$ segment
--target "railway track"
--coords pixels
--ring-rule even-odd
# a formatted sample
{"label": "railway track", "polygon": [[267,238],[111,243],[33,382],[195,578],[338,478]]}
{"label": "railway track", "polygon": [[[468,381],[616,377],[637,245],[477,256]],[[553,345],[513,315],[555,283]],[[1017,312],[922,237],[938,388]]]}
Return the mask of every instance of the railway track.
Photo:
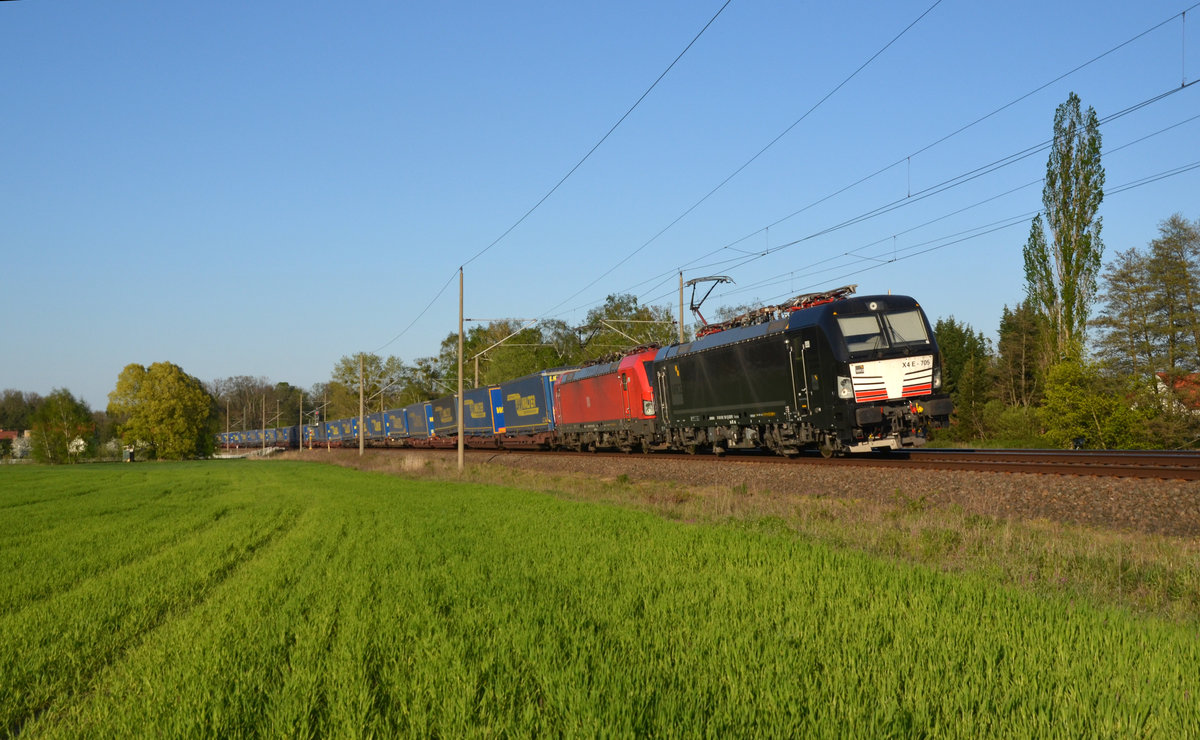
{"label": "railway track", "polygon": [[1045,474],[1156,479],[1165,480],[1200,480],[1200,453],[1190,452],[1134,451],[985,450],[962,450],[931,449],[906,452],[904,464],[932,469]]}
{"label": "railway track", "polygon": [[[881,454],[861,455],[825,459],[814,453],[788,459],[771,454],[739,453],[720,456],[671,454],[672,459],[693,459],[699,464],[781,464],[891,467],[899,469],[957,470],[961,471],[1156,479],[1161,480],[1200,480],[1200,452],[1126,451],[985,450],[922,449]],[[620,453],[558,453],[586,457],[610,456],[622,459],[628,455]]]}

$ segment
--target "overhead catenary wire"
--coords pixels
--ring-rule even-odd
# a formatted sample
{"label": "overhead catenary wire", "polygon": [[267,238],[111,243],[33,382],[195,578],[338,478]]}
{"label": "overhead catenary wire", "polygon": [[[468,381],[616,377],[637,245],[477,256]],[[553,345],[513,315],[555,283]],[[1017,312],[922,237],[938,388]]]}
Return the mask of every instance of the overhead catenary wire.
{"label": "overhead catenary wire", "polygon": [[485,254],[498,244],[530,216],[566,182],[616,130],[657,86],[733,1],[726,0],[717,11],[667,67],[630,107],[567,173],[544,195],[517,220],[494,240],[461,264],[420,313],[398,334],[374,351],[378,352],[400,339],[431,309],[461,270]]}
{"label": "overhead catenary wire", "polygon": [[[902,236],[1024,189],[1044,182],[1044,178],[1038,178],[1024,184],[894,234],[826,258],[789,273],[789,277],[802,270],[810,274],[819,274],[825,270],[812,273],[812,268],[848,256],[858,256],[854,253],[891,239],[896,236]],[[1106,194],[1113,195],[1196,169],[1194,165],[1185,165],[1139,179],[1107,190]],[[1104,154],[1109,155],[1125,149],[1200,118],[1199,114],[1116,147],[1106,150]],[[724,290],[720,295],[732,295],[748,292],[774,283],[770,280],[754,283],[744,284],[735,289]],[[739,258],[738,267],[766,256],[765,253],[746,258]],[[700,265],[698,269],[709,269],[720,263]],[[1041,211],[1034,211],[1019,217],[1030,218]],[[950,236],[956,237],[969,230]],[[987,228],[993,224],[988,224],[981,228]],[[920,246],[929,242],[924,242],[915,246]],[[871,257],[876,260],[881,258]]]}
{"label": "overhead catenary wire", "polygon": [[633,112],[658,85],[724,11],[733,0],[727,0],[725,2],[678,55],[618,120],[558,182],[517,220],[492,242],[477,252],[463,263],[464,268],[489,251],[505,238],[522,223],[561,187],[592,155]]}
{"label": "overhead catenary wire", "polygon": [[[762,257],[860,223],[942,193],[992,173],[1047,150],[1054,144],[1052,138],[946,179],[908,196],[895,200],[818,230],[798,239],[765,250],[757,257]],[[1172,88],[1102,118],[1098,122],[1101,126],[1124,117],[1186,89],[1189,85],[1184,87]],[[776,226],[801,212],[796,211],[769,225]],[[721,251],[723,247],[705,255],[710,256]],[[758,233],[760,228],[743,239]]]}
{"label": "overhead catenary wire", "polygon": [[[1200,6],[1200,1],[1178,13],[1174,14],[1098,54],[1080,64],[945,135],[847,185],[840,188],[771,223],[717,249],[700,256],[675,268],[643,281],[627,290],[635,290],[643,285],[667,279],[724,249],[733,249],[734,246],[875,178],[914,157],[942,144],[1072,75],[1102,60],[1179,18],[1186,18],[1186,13]],[[547,314],[552,313],[596,284],[660,237],[736,175],[751,162],[747,162],[708,194],[652,237],[597,278],[550,309]],[[1185,79],[1179,90],[1191,85]],[[770,144],[753,157],[756,158],[769,148]],[[1141,104],[1157,101],[1152,99]],[[910,191],[907,197],[914,195]]]}
{"label": "overhead catenary wire", "polygon": [[546,311],[544,315],[549,315],[595,285],[652,244],[717,192],[782,139],[894,44],[942,2],[941,0],[935,2],[856,69],[834,87],[797,119],[717,185],[657,233],[589,283]]}
{"label": "overhead catenary wire", "polygon": [[[974,126],[994,116],[1004,110],[1026,99],[1036,93],[1080,70],[1108,56],[1125,47],[1155,30],[1172,21],[1177,16],[1182,16],[1182,14],[1176,14],[1169,18],[1133,36],[1125,41],[1090,59],[1085,63],[1078,65],[1067,72],[1062,74],[1030,91],[1021,96],[1010,101],[981,117],[976,119],[969,123],[956,129],[950,133],[928,144],[894,163],[873,173],[833,193],[820,200],[813,203],[801,210],[806,210],[819,204],[830,198],[835,196],[851,188],[868,180],[872,177],[876,176],[884,172],[902,162],[911,160],[913,156],[923,153],[943,142],[944,142]],[[649,245],[652,241],[660,236],[662,232],[652,237],[651,242],[647,242],[618,263],[584,287],[553,307],[553,308],[543,314],[542,319],[550,315],[564,304],[581,294],[598,283],[604,277],[610,274],[644,248],[644,247]],[[761,257],[761,253],[754,253],[752,254],[743,254],[736,258],[732,258],[726,263],[731,263],[736,262],[740,264],[744,264],[740,258],[751,256],[751,260]],[[731,175],[731,177],[735,176],[747,165],[754,161],[754,159],[762,154],[771,147],[769,143],[768,146],[763,148],[759,153]],[[763,229],[771,228],[770,226],[780,223],[788,218],[792,217],[799,212],[794,212],[784,217],[784,218],[774,222]],[[860,218],[867,219],[889,211],[884,210],[877,214],[870,213],[860,214]],[[488,250],[492,248],[496,242],[494,243],[472,257],[471,260],[475,260]],[[660,280],[655,281],[655,278],[651,278],[643,283],[654,282],[659,282],[670,278],[665,272],[663,276]],[[850,223],[845,224],[836,224],[830,227],[831,230],[844,227]],[[921,191],[916,195],[920,196],[924,193],[923,197],[928,197],[937,193],[926,193],[925,191]],[[731,244],[737,244],[759,232],[755,232]],[[1200,2],[1199,2],[1182,12],[1185,13],[1194,8],[1200,6]],[[711,252],[707,255],[704,255],[696,259],[705,259],[715,254]],[[695,209],[690,207],[688,211],[680,216],[685,218],[688,213]],[[938,4],[936,3],[928,9],[926,13],[930,12]],[[880,208],[886,209],[893,204],[886,204]],[[672,276],[677,272],[673,269],[669,275]],[[806,238],[811,238],[818,236],[814,234]],[[1185,79],[1184,85],[1180,88],[1188,86]],[[695,264],[695,259],[691,263],[687,263],[687,265]],[[703,202],[704,198],[701,201],[697,202],[696,206]],[[777,251],[780,247],[773,248],[769,248]],[[552,189],[551,192],[547,194],[547,198],[553,191]],[[842,83],[844,84],[849,80],[849,78]],[[718,189],[722,186],[718,184],[717,189]],[[582,164],[584,160],[580,160],[580,164]],[[528,214],[522,217],[522,221]],[[405,331],[406,331],[411,327],[406,327]],[[715,189],[709,193],[717,191]],[[597,145],[603,141],[603,138]],[[575,168],[571,169],[573,173]],[[723,186],[725,181],[721,182]],[[947,185],[947,183],[942,183],[943,185]],[[500,236],[502,240],[504,235]],[[739,250],[730,250],[733,251],[741,251]],[[669,224],[667,228],[671,228]],[[672,225],[677,222],[672,222]],[[577,163],[576,168],[579,166]],[[423,310],[422,315],[425,313]],[[532,208],[530,212],[532,214]],[[515,227],[518,224],[514,224]],[[808,113],[804,114],[807,116]]]}
{"label": "overhead catenary wire", "polygon": [[[1011,216],[976,227],[916,243],[897,250],[892,258],[881,257],[873,258],[874,262],[849,272],[843,272],[820,283],[813,283],[802,287],[801,290],[815,289],[826,282],[839,282],[867,271],[959,244],[1019,225],[1027,225],[1031,219],[1043,211],[1035,210]],[[725,291],[718,295],[726,296],[740,294],[790,281],[801,271],[807,276],[819,275],[854,266],[850,265],[835,266],[813,271],[812,267],[833,261],[848,254],[844,253],[820,261],[778,279],[773,279]],[[1181,166],[1142,177],[1107,190],[1106,195],[1118,195],[1166,179],[1200,169],[1200,160]],[[789,294],[782,294],[763,299],[769,302],[785,299]],[[654,302],[670,297],[672,293],[668,292],[650,300]],[[856,249],[862,249],[888,240],[882,239]]]}
{"label": "overhead catenary wire", "polygon": [[[738,255],[727,260],[696,264],[764,231],[760,228],[730,243],[709,252],[681,266],[704,270],[716,268],[731,269],[729,265],[741,267],[783,250],[916,203],[949,190],[1045,151],[1053,144],[1053,139],[1049,139],[949,178],[906,197],[900,198],[794,240],[750,254],[737,249]],[[1173,88],[1138,102],[1099,120],[1099,124],[1104,125],[1156,103],[1192,86],[1194,82],[1178,88]],[[1196,115],[1117,147],[1107,150],[1105,154],[1111,154],[1198,119],[1200,115]],[[925,226],[1042,181],[1040,179],[933,220]],[[635,289],[652,281],[665,281],[676,274],[678,270],[672,269],[640,283]],[[797,211],[771,223],[767,228],[774,227],[801,211]],[[744,288],[726,292],[744,292]],[[843,253],[833,258],[844,256],[848,253]],[[879,240],[891,239],[890,235]]]}

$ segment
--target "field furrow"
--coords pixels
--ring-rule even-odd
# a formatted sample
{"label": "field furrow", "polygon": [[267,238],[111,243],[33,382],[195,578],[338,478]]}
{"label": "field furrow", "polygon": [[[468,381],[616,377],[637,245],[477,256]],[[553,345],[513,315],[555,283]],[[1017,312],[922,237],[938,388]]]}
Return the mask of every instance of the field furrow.
{"label": "field furrow", "polygon": [[[246,737],[539,735],[776,736],[1184,736],[1199,726],[1200,646],[1195,624],[1132,616],[1128,611],[1006,588],[981,578],[880,559],[807,541],[784,529],[679,523],[613,506],[574,502],[510,488],[401,479],[312,464],[240,462],[147,466],[145,516],[161,518],[156,502],[199,488],[195,512],[179,507],[178,521],[225,506],[226,514],[176,542],[0,617],[0,718],[7,733],[35,737],[126,736]],[[103,483],[103,467],[76,473]],[[215,495],[213,477],[226,477]]]}

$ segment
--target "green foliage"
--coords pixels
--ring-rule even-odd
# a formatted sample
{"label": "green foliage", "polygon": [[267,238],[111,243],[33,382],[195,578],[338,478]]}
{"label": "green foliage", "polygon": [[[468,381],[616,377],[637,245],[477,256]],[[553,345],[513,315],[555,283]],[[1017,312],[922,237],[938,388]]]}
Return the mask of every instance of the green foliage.
{"label": "green foliage", "polygon": [[[544,321],[530,326],[511,320],[500,320],[470,327],[464,337],[464,388],[475,387],[477,377],[479,385],[495,384],[551,368],[575,365],[638,346],[651,343],[668,344],[677,338],[674,318],[669,308],[639,305],[635,295],[609,295],[604,304],[589,311],[583,327],[573,329],[561,321]],[[412,375],[414,382],[409,387],[425,392],[410,394],[413,402],[444,395],[457,391],[458,365],[458,333],[453,331],[442,340],[438,357]]]}
{"label": "green foliage", "polygon": [[1009,406],[1029,408],[1040,402],[1044,381],[1042,357],[1044,328],[1035,311],[1029,304],[1022,302],[1011,309],[1004,307],[1000,324],[995,367],[997,376],[996,396]]}
{"label": "green foliage", "polygon": [[1101,330],[1097,352],[1108,370],[1116,373],[1145,379],[1149,387],[1155,371],[1177,378],[1200,369],[1200,255],[1200,223],[1193,223],[1176,214],[1159,225],[1159,237],[1151,241],[1147,251],[1132,249],[1119,253],[1104,275],[1103,309],[1097,322]]}
{"label": "green foliage", "polygon": [[1151,292],[1153,314],[1157,320],[1153,325],[1157,341],[1158,366],[1172,378],[1200,370],[1200,264],[1200,222],[1189,222],[1180,215],[1176,214],[1159,225],[1160,236],[1150,243],[1150,252],[1147,266],[1149,285],[1153,288]]}
{"label": "green foliage", "polygon": [[1042,213],[1034,217],[1024,253],[1027,299],[1046,324],[1047,360],[1052,363],[1064,359],[1080,359],[1083,355],[1086,326],[1096,291],[1103,250],[1100,234],[1102,222],[1097,212],[1102,201],[1105,176],[1101,161],[1101,141],[1098,119],[1094,110],[1081,111],[1079,97],[1073,92],[1056,110],[1053,129],[1053,143],[1048,161],[1043,194],[1044,217],[1049,230],[1049,239],[1044,231]]}
{"label": "green foliage", "polygon": [[41,397],[36,393],[19,391],[14,389],[5,389],[0,396],[0,429],[21,431],[31,429],[33,416],[42,401]]}
{"label": "green foliage", "polygon": [[1126,449],[1143,447],[1150,442],[1146,434],[1148,411],[1136,407],[1131,389],[1117,386],[1105,380],[1096,365],[1068,360],[1052,367],[1048,375],[1044,404],[1040,408],[1045,440],[1054,448],[1070,448],[1076,440],[1083,440],[1083,447],[1094,449]]}
{"label": "green foliage", "polygon": [[[336,468],[296,464],[188,463],[130,470],[128,466],[0,471],[9,477],[0,511],[0,551],[10,575],[0,583],[0,725],[8,735],[192,737],[599,736],[1048,736],[1184,736],[1199,723],[1200,651],[1193,628],[993,586],[984,580],[822,547],[795,537],[774,518],[753,529],[676,523],[614,507],[561,501],[526,492],[485,486],[403,481]],[[935,559],[962,546],[962,535],[933,525],[919,532],[920,555]]]}
{"label": "green foliage", "polygon": [[1149,431],[1153,446],[1176,447],[1193,446],[1200,435],[1200,421],[1194,413],[1195,398],[1175,389],[1192,387],[1187,378],[1200,369],[1200,264],[1200,222],[1193,223],[1176,214],[1159,225],[1159,237],[1151,241],[1147,250],[1132,249],[1119,253],[1105,273],[1102,309],[1096,323],[1098,328],[1097,354],[1107,375],[1114,379],[1126,379],[1135,388],[1139,406],[1150,412]]}
{"label": "green foliage", "polygon": [[41,462],[52,464],[75,462],[86,452],[94,427],[91,411],[85,403],[77,399],[66,389],[55,389],[50,395],[44,398],[32,418],[32,449],[34,458]]}
{"label": "green foliage", "polygon": [[942,356],[943,390],[951,396],[955,406],[954,425],[947,433],[940,433],[938,438],[970,439],[987,437],[987,431],[983,412],[994,384],[991,362],[991,343],[979,332],[974,331],[970,326],[950,318],[939,320],[933,330]]}
{"label": "green foliage", "polygon": [[[530,325],[512,320],[499,320],[469,327],[464,338],[464,389],[500,383],[547,369],[570,364],[570,359],[577,350],[577,342],[573,333],[561,321],[551,321]],[[442,342],[437,364],[439,376],[444,378],[445,387],[424,398],[431,398],[449,393],[448,388],[457,391],[458,365],[458,333],[447,334]]]}
{"label": "green foliage", "polygon": [[1110,374],[1142,380],[1148,387],[1154,385],[1151,380],[1156,369],[1155,348],[1154,287],[1150,282],[1149,259],[1135,248],[1118,253],[1103,275],[1104,289],[1101,298],[1101,309],[1094,324],[1099,329],[1096,350],[1097,357]]}
{"label": "green foliage", "polygon": [[209,455],[213,451],[217,412],[213,397],[201,382],[172,363],[158,362],[147,368],[137,364],[127,365],[120,375],[115,389],[109,395],[108,413],[118,424],[122,439],[126,444],[149,448],[155,456],[165,459],[179,459]]}
{"label": "green foliage", "polygon": [[393,356],[384,358],[371,352],[340,357],[333,370],[330,382],[323,386],[320,401],[325,406],[324,419],[358,417],[360,408],[360,357],[362,361],[362,384],[365,413],[369,414],[405,405],[400,401],[409,371],[400,358]]}
{"label": "green foliage", "polygon": [[592,309],[588,312],[584,329],[584,345],[579,360],[586,361],[639,346],[655,343],[666,345],[678,340],[678,329],[670,309],[662,306],[641,306],[633,294],[615,294],[607,296],[604,305]]}
{"label": "green foliage", "polygon": [[984,410],[985,427],[989,430],[989,441],[991,445],[1003,448],[1035,448],[1043,445],[1040,433],[1041,419],[1037,407],[1012,406],[1000,400],[993,399],[986,404]]}

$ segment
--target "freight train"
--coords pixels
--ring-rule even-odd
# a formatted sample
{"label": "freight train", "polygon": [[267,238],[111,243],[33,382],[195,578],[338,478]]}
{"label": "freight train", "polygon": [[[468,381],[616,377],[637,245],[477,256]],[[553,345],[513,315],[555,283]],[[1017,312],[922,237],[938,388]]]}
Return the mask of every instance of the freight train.
{"label": "freight train", "polygon": [[[700,329],[694,342],[636,348],[609,362],[550,369],[503,383],[464,391],[462,402],[464,446],[475,448],[709,452],[719,454],[735,450],[768,450],[788,457],[813,448],[825,456],[911,448],[924,445],[929,429],[947,425],[953,404],[942,391],[941,358],[928,319],[913,297],[889,295],[853,296],[855,285],[803,296]],[[363,441],[374,446],[457,447],[459,403],[454,395],[364,416]],[[359,418],[308,425],[217,435],[220,446],[348,446],[359,444]]]}

